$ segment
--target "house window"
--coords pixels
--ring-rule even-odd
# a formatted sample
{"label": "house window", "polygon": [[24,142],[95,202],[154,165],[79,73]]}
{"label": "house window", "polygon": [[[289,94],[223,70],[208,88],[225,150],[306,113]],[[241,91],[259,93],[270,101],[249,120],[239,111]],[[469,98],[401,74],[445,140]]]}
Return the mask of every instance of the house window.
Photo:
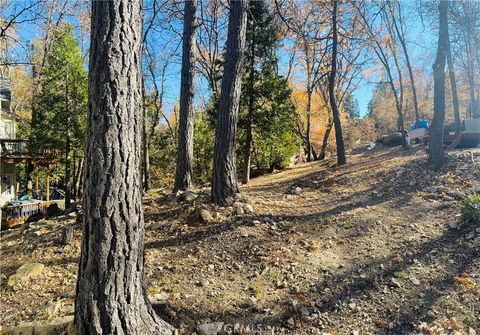
{"label": "house window", "polygon": [[2,189],[2,195],[11,195],[12,193],[11,187],[12,185],[12,176],[10,175],[3,175],[2,177],[1,175]]}
{"label": "house window", "polygon": [[4,120],[6,119],[2,120],[0,130],[0,138],[12,138],[13,136],[13,122],[10,120]]}

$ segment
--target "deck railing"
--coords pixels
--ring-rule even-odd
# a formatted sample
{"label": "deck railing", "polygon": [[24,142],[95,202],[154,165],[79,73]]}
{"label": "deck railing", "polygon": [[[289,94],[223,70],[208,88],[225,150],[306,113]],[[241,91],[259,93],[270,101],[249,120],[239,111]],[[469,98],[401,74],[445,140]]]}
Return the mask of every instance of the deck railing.
{"label": "deck railing", "polygon": [[19,156],[24,155],[28,153],[27,147],[28,143],[29,142],[25,140],[9,139],[0,139],[0,152],[2,157],[6,155],[13,156]]}
{"label": "deck railing", "polygon": [[61,153],[59,150],[51,149],[42,149],[38,151],[33,152],[29,150],[28,145],[28,141],[21,139],[0,139],[0,158],[37,158],[54,159],[58,159],[61,157]]}
{"label": "deck railing", "polygon": [[57,204],[60,209],[63,210],[65,209],[64,200],[54,200],[50,201],[43,201],[23,203],[8,205],[1,208],[2,217],[1,224],[1,229],[9,229],[20,224],[34,220],[37,220],[45,215],[48,207],[53,204]]}

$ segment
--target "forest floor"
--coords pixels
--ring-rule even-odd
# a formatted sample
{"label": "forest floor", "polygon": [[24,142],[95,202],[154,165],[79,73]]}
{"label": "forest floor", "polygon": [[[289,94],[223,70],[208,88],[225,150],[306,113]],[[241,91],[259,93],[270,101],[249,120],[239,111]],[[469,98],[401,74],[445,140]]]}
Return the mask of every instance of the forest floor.
{"label": "forest floor", "polygon": [[[241,187],[241,192],[254,209],[254,214],[232,215],[233,208],[217,208],[202,204],[207,194],[188,201],[175,201],[169,196],[152,193],[145,199],[146,243],[146,282],[158,313],[185,334],[215,334],[217,328],[228,332],[235,327],[240,333],[285,334],[480,334],[480,225],[463,222],[460,213],[461,199],[470,192],[480,178],[480,149],[450,152],[446,167],[437,174],[427,170],[425,152],[419,147],[404,151],[400,148],[378,148],[362,154],[349,156],[349,165],[336,168],[334,160],[301,164],[285,171],[253,179],[249,185]],[[72,314],[81,232],[73,217],[64,221],[47,220],[35,225],[2,233],[0,311],[3,326],[35,321]],[[46,265],[41,274],[13,290],[4,283],[24,262],[37,262]],[[63,225],[75,226],[75,238],[67,247],[59,244],[60,232]],[[194,209],[203,206],[212,216],[208,223],[199,223]]]}

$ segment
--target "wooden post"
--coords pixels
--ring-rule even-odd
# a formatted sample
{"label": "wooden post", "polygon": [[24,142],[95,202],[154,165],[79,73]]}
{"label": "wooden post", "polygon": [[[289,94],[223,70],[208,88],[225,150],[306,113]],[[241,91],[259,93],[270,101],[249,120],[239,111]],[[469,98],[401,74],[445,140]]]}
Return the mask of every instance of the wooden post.
{"label": "wooden post", "polygon": [[50,200],[50,165],[47,166],[46,184],[46,201],[49,202]]}

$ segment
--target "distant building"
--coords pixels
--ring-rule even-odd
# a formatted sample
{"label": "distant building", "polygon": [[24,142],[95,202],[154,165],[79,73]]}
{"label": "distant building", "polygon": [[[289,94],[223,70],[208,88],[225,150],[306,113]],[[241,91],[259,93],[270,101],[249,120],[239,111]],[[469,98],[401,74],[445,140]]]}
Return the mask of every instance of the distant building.
{"label": "distant building", "polygon": [[[17,122],[22,121],[12,110],[12,89],[11,71],[7,57],[7,52],[15,39],[15,30],[9,29],[0,39],[0,186],[0,198],[1,228],[8,228],[21,223],[44,212],[51,203],[50,198],[50,168],[60,160],[60,152],[53,149],[49,150],[44,149],[31,152],[28,147],[28,140],[17,138]],[[36,199],[16,199],[18,186],[17,170],[19,163],[36,169],[35,187]],[[45,192],[41,192],[38,175],[38,168],[46,168]],[[62,200],[54,200],[62,208]],[[26,185],[30,190],[33,185]],[[0,20],[0,26],[5,23]]]}
{"label": "distant building", "polygon": [[0,172],[1,180],[1,188],[0,207],[4,205],[4,203],[10,200],[15,196],[16,176],[16,167],[14,162],[10,162],[3,157],[3,153],[10,149],[12,145],[16,145],[11,140],[16,140],[16,116],[11,111],[10,104],[11,106],[11,89],[10,78],[3,75],[8,74],[8,71],[2,71],[0,74],[0,104],[1,108],[0,123],[0,128],[1,162]]}

